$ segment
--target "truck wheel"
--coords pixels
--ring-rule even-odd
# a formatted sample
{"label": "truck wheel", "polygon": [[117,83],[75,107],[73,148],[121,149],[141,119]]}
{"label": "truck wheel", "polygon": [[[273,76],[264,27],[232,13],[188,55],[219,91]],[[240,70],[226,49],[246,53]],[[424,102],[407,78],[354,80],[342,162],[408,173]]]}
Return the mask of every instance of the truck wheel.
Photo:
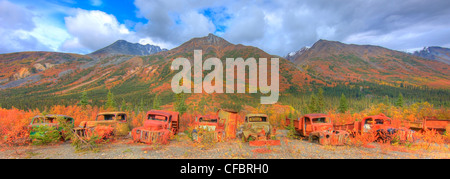
{"label": "truck wheel", "polygon": [[249,136],[248,139],[248,141],[256,141],[257,138],[253,136]]}
{"label": "truck wheel", "polygon": [[194,130],[191,134],[193,142],[194,141],[198,141],[198,132]]}
{"label": "truck wheel", "polygon": [[242,141],[243,142],[247,142],[247,139],[244,134],[240,134],[240,137],[239,137]]}
{"label": "truck wheel", "polygon": [[312,143],[316,142],[315,141],[315,138],[311,133],[308,138],[308,141]]}

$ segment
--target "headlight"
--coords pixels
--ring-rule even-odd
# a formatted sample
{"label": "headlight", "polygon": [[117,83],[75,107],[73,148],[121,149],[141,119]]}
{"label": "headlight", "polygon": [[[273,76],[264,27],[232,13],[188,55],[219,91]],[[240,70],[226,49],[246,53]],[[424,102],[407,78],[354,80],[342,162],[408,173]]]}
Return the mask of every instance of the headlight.
{"label": "headlight", "polygon": [[141,130],[136,130],[136,134],[140,134]]}

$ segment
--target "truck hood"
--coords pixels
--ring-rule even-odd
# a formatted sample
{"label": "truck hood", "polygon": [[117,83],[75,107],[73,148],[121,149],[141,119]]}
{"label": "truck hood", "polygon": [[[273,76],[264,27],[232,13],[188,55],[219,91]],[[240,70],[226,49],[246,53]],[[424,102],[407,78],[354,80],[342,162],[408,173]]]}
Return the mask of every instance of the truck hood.
{"label": "truck hood", "polygon": [[326,124],[313,124],[314,131],[332,131],[333,129],[333,125],[328,123],[324,123]]}
{"label": "truck hood", "polygon": [[153,131],[160,130],[164,128],[168,128],[167,127],[166,123],[162,121],[152,120],[148,120],[144,121],[144,127],[148,129]]}
{"label": "truck hood", "polygon": [[246,124],[251,126],[250,129],[251,130],[255,132],[259,132],[263,130],[263,128],[266,133],[269,132],[270,128],[270,124],[267,122],[253,122],[248,124]]}

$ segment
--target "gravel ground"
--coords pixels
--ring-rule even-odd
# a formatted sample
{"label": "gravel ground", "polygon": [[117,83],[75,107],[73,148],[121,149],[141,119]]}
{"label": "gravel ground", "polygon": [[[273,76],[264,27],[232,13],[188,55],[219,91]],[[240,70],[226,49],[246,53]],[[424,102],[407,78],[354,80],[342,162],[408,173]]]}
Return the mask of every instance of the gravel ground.
{"label": "gravel ground", "polygon": [[191,141],[185,136],[181,134],[177,139],[173,139],[168,145],[151,145],[132,143],[131,139],[123,139],[117,140],[111,143],[102,145],[100,149],[92,151],[77,152],[68,142],[47,146],[28,146],[12,148],[2,148],[0,151],[0,159],[13,159],[17,158],[36,159],[404,159],[417,158],[421,159],[430,158],[450,158],[450,153],[449,146],[440,146],[432,145],[427,150],[422,148],[416,149],[413,147],[408,148],[404,147],[396,148],[389,145],[380,145],[374,142],[368,147],[342,146],[324,146],[303,140],[294,140],[285,138],[283,135],[278,136],[281,140],[281,146],[260,147],[250,146],[246,143],[236,140],[218,143],[206,146],[195,143]]}

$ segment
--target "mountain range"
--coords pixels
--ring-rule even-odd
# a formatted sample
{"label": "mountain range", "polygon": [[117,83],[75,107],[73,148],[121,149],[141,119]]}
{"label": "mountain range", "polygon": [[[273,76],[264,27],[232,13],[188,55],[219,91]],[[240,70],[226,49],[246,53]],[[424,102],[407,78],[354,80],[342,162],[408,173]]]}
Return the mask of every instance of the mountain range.
{"label": "mountain range", "polygon": [[[449,94],[450,78],[449,64],[442,60],[444,52],[431,49],[429,55],[419,56],[424,53],[410,54],[377,46],[346,44],[334,41],[320,40],[308,48],[302,48],[297,52],[289,54],[284,58],[269,54],[256,47],[239,44],[233,44],[220,37],[210,34],[204,37],[194,38],[170,50],[162,49],[158,46],[135,44],[120,40],[106,47],[86,55],[51,52],[23,52],[4,54],[0,54],[0,102],[7,107],[33,108],[58,104],[67,105],[76,104],[81,92],[88,91],[92,99],[93,104],[100,105],[105,101],[106,93],[111,90],[119,99],[136,104],[144,99],[146,104],[157,95],[161,96],[164,104],[174,102],[170,84],[172,77],[178,72],[171,69],[171,61],[181,56],[192,60],[194,49],[202,49],[203,58],[216,57],[223,61],[227,58],[280,58],[280,90],[281,100],[296,100],[295,95],[309,93],[316,88],[324,88],[329,91],[337,90],[344,93],[351,91],[359,94],[362,88],[364,95],[371,95],[380,96],[398,94],[396,90],[409,90],[411,95],[415,95],[414,90],[430,89],[435,90],[444,90],[444,101],[448,101]],[[257,103],[259,94],[189,94],[188,99],[194,104],[205,97],[212,103],[219,103],[230,106],[240,103]],[[358,90],[354,90],[354,86],[359,86]],[[435,94],[443,94],[439,91]]]}
{"label": "mountain range", "polygon": [[158,46],[148,44],[144,45],[137,43],[131,43],[124,40],[119,40],[108,46],[93,52],[88,55],[93,56],[99,58],[110,56],[119,55],[130,55],[145,56],[154,54],[163,51],[167,51],[167,49],[162,49]]}
{"label": "mountain range", "polygon": [[351,82],[366,81],[375,82],[381,84],[392,85],[399,84],[417,86],[426,86],[434,88],[447,88],[450,86],[449,75],[449,64],[444,62],[445,58],[440,58],[433,49],[433,53],[428,53],[434,58],[424,58],[423,57],[372,45],[360,45],[346,44],[335,41],[319,40],[311,48],[303,48],[293,55],[285,57],[295,64],[305,70],[310,74],[325,81],[334,81]]}

